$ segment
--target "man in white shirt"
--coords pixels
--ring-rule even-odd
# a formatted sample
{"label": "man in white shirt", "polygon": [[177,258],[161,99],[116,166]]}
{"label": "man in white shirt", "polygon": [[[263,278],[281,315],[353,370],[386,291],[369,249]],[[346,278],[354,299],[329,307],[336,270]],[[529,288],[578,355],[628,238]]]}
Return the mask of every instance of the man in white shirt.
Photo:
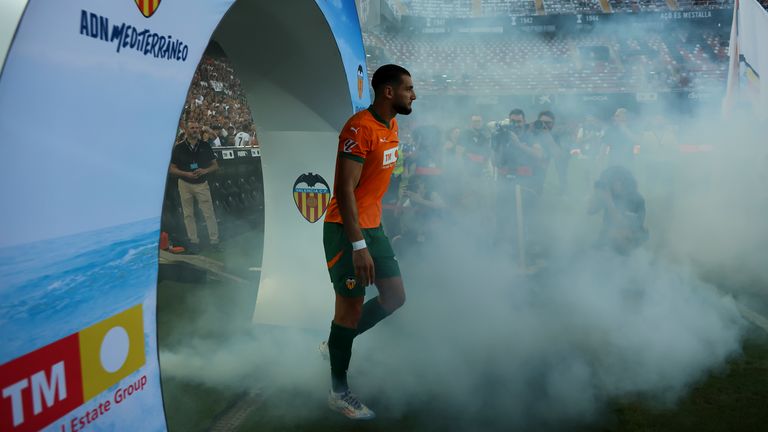
{"label": "man in white shirt", "polygon": [[250,141],[250,135],[244,130],[240,130],[242,131],[237,132],[235,136],[234,142],[236,147],[245,147],[249,145]]}

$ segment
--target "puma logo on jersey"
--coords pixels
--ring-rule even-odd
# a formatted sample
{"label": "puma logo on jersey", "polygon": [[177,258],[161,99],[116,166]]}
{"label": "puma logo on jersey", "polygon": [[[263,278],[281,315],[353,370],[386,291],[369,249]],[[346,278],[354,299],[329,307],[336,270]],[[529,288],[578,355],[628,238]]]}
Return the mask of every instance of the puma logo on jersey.
{"label": "puma logo on jersey", "polygon": [[396,162],[398,158],[398,152],[397,154],[398,148],[396,147],[391,149],[384,151],[383,156],[383,166],[387,166],[392,164]]}
{"label": "puma logo on jersey", "polygon": [[357,142],[351,139],[348,139],[344,142],[343,147],[343,151],[347,153],[351,152],[354,147],[357,146]]}

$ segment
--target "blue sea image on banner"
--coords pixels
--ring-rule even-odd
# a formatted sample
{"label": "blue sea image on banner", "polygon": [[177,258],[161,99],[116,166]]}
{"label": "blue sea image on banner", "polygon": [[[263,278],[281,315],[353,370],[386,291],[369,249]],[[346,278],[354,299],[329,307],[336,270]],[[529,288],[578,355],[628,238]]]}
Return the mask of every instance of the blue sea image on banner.
{"label": "blue sea image on banner", "polygon": [[4,330],[0,347],[0,364],[50,343],[145,300],[150,295],[154,298],[158,264],[159,219],[153,218],[142,221],[35,243],[0,248],[0,295],[4,300],[0,306],[0,327]]}

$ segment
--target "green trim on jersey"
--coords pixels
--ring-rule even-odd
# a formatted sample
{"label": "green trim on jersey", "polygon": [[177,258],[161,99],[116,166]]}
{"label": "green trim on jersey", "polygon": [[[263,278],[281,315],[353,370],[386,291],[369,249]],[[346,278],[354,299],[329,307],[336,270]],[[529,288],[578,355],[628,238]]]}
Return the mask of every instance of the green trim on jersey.
{"label": "green trim on jersey", "polygon": [[365,163],[365,158],[364,158],[360,156],[348,153],[343,152],[339,152],[339,156],[342,157],[361,163]]}
{"label": "green trim on jersey", "polygon": [[392,122],[388,123],[374,111],[372,105],[368,107],[368,111],[371,113],[375,120],[376,120],[383,125],[389,129],[391,129],[391,123]]}

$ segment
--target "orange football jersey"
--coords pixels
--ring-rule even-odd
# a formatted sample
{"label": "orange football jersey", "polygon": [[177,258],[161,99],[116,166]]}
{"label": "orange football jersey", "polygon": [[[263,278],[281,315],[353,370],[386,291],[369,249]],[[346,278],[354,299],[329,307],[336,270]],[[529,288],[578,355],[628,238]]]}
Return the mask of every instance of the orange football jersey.
{"label": "orange football jersey", "polygon": [[382,204],[382,199],[388,188],[390,181],[398,156],[398,128],[396,120],[392,119],[389,125],[370,108],[360,111],[351,117],[345,125],[339,137],[337,163],[334,184],[334,193],[328,207],[325,222],[343,223],[336,198],[336,185],[339,174],[339,163],[338,158],[348,158],[359,162],[363,164],[360,180],[354,192],[357,205],[359,224],[361,228],[376,228],[381,224]]}

